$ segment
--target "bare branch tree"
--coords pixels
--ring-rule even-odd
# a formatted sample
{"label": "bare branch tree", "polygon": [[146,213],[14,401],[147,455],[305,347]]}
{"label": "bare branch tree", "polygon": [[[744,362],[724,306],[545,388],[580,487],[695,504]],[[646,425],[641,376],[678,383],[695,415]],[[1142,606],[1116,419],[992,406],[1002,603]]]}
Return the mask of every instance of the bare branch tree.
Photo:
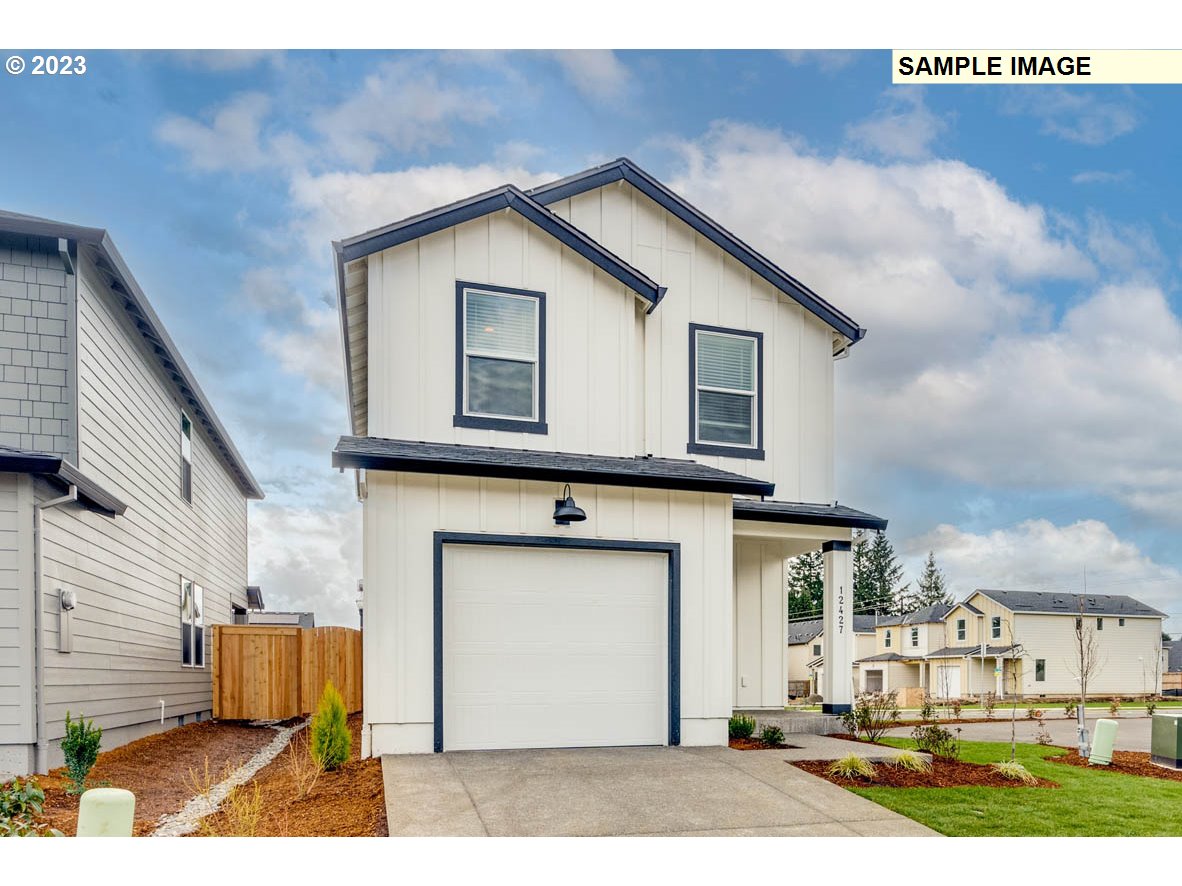
{"label": "bare branch tree", "polygon": [[1080,700],[1077,717],[1078,744],[1080,756],[1085,757],[1089,756],[1089,743],[1086,725],[1086,708],[1088,685],[1104,665],[1106,659],[1095,631],[1085,620],[1085,597],[1081,593],[1078,597],[1078,614],[1075,621],[1073,659],[1067,663],[1067,667],[1078,683],[1080,692]]}

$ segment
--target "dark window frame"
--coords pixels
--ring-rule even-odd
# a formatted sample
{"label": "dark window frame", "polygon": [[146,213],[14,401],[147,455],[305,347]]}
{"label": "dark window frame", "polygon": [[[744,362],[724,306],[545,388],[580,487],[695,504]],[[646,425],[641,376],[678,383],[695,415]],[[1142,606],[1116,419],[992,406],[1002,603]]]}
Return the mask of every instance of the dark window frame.
{"label": "dark window frame", "polygon": [[[192,437],[193,423],[188,414],[182,409],[181,413],[179,446],[180,450],[180,487],[179,492],[181,499],[187,503],[192,504],[193,461],[192,456]],[[186,453],[186,441],[188,445],[188,453]]]}
{"label": "dark window frame", "polygon": [[911,648],[918,648],[919,644],[919,627],[912,627],[910,631]]}
{"label": "dark window frame", "polygon": [[[544,435],[548,434],[546,415],[546,294],[539,291],[456,280],[455,337],[455,408],[452,426]],[[537,299],[538,346],[536,384],[537,418],[529,419],[467,414],[465,410],[465,329],[466,323],[465,294],[467,290]]]}
{"label": "dark window frame", "polygon": [[957,635],[957,641],[967,641],[967,619],[961,618],[956,620],[955,624]]}
{"label": "dark window frame", "polygon": [[885,630],[884,641],[884,648],[892,648],[892,630],[888,628]]}
{"label": "dark window frame", "polygon": [[1001,639],[1002,635],[1002,618],[999,616],[991,616],[991,639]]}
{"label": "dark window frame", "polygon": [[[192,579],[181,576],[180,581],[181,603],[181,666],[190,669],[205,669],[205,627],[204,587]],[[186,612],[186,584],[193,601],[194,610],[191,616]]]}
{"label": "dark window frame", "polygon": [[1035,682],[1046,682],[1046,659],[1035,659],[1035,673],[1034,678]]}
{"label": "dark window frame", "polygon": [[[764,337],[762,332],[700,324],[689,323],[689,424],[687,452],[691,454],[717,455],[756,460],[765,460],[764,439]],[[754,445],[749,447],[698,441],[697,412],[697,336],[702,332],[748,338],[755,341],[755,374]]]}
{"label": "dark window frame", "polygon": [[1101,632],[1104,628],[1104,620],[1101,616],[1096,619],[1096,630]]}
{"label": "dark window frame", "polygon": [[820,656],[822,653],[822,645],[818,643],[813,645],[812,649],[814,656]]}

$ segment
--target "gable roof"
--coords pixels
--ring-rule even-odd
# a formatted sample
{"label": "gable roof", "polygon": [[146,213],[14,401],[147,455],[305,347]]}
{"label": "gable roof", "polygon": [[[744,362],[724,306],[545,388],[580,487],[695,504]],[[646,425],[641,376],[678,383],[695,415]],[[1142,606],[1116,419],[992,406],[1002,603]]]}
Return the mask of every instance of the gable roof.
{"label": "gable roof", "polygon": [[526,191],[540,204],[547,205],[620,180],[624,180],[775,287],[798,302],[806,309],[854,343],[862,339],[866,332],[856,322],[682,198],[624,156],[611,162]]}
{"label": "gable roof", "polygon": [[[788,622],[788,630],[787,641],[788,645],[798,645],[806,643],[820,635],[823,630],[823,619],[817,618],[815,619],[796,620]],[[876,617],[872,615],[862,615],[854,614],[853,619],[853,627],[854,633],[873,633],[876,621]]]}
{"label": "gable roof", "polygon": [[948,604],[933,604],[910,613],[888,617],[878,622],[878,626],[913,625],[939,622],[943,621],[953,607]]}
{"label": "gable roof", "polygon": [[59,240],[59,250],[68,253],[69,242],[88,248],[109,289],[139,332],[180,395],[193,419],[202,426],[246,498],[262,499],[264,494],[183,358],[106,230],[74,225],[49,219],[0,210],[0,232]]}
{"label": "gable roof", "polygon": [[332,454],[333,467],[483,477],[537,480],[738,494],[771,494],[775,484],[686,460],[641,456],[631,457],[584,455],[558,452],[397,440],[383,438],[342,436]]}
{"label": "gable roof", "polygon": [[1164,613],[1126,595],[1108,595],[978,589],[974,593],[980,594],[1014,612],[1023,612],[1053,614],[1079,614],[1081,597],[1084,603],[1083,614],[1088,616],[1167,617]]}

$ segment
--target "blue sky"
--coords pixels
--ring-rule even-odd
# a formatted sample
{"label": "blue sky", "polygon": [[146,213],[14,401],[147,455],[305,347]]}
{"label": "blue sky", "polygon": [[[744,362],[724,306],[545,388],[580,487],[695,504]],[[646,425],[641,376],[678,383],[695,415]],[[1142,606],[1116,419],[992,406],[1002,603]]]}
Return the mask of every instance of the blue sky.
{"label": "blue sky", "polygon": [[1182,631],[1182,552],[1174,542],[1182,519],[1182,326],[1178,288],[1182,230],[1182,183],[1176,173],[1181,87],[890,86],[889,52],[727,52],[387,53],[341,52],[93,52],[84,78],[4,77],[0,93],[8,137],[0,141],[0,207],[108,228],[269,494],[252,509],[252,579],[263,585],[271,607],[313,608],[322,622],[355,623],[359,515],[348,480],[328,468],[332,442],[347,429],[328,242],[507,181],[527,186],[626,153],[869,327],[869,337],[838,365],[839,500],[885,515],[912,576],[932,548],[960,594],[976,586],[1079,589],[1086,568],[1090,591],[1134,594],[1177,616],[1170,626]]}

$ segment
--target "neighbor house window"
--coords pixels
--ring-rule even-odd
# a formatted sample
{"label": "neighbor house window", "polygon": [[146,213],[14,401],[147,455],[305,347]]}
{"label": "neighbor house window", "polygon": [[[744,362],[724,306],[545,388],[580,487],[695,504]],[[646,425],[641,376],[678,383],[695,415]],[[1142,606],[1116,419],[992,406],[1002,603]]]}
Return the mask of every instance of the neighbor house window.
{"label": "neighbor house window", "polygon": [[192,503],[192,425],[188,416],[182,412],[180,426],[181,485],[180,489],[181,497],[187,502]]}
{"label": "neighbor house window", "polygon": [[204,664],[204,629],[203,588],[190,580],[181,578],[181,657],[183,666],[202,668]]}
{"label": "neighbor house window", "polygon": [[996,639],[1000,639],[1002,635],[1002,620],[1000,616],[993,616],[991,619],[991,638]]}
{"label": "neighbor house window", "polygon": [[916,627],[912,627],[910,633],[911,647],[918,647],[919,643],[919,629]]}
{"label": "neighbor house window", "polygon": [[1098,631],[1103,629],[1103,618],[1097,618],[1096,623],[1096,627]]}
{"label": "neighbor house window", "polygon": [[1035,682],[1044,682],[1046,679],[1046,659],[1035,659]]}
{"label": "neighbor house window", "polygon": [[812,651],[814,656],[821,656],[821,648],[822,650],[821,644],[813,644]]}
{"label": "neighbor house window", "polygon": [[886,648],[890,648],[892,645],[892,632],[889,628],[885,631],[884,646]]}
{"label": "neighbor house window", "polygon": [[690,324],[690,422],[688,451],[692,453],[730,455],[735,457],[762,459],[762,358],[763,336],[759,333]]}
{"label": "neighbor house window", "polygon": [[967,635],[966,620],[962,618],[956,620],[957,641],[962,641],[966,640]]}
{"label": "neighbor house window", "polygon": [[1082,630],[1082,618],[1078,617],[1075,620],[1075,628],[1077,631]]}
{"label": "neighbor house window", "polygon": [[1118,621],[1118,626],[1120,627],[1124,627],[1125,625],[1125,619],[1123,618],[1119,618]]}
{"label": "neighbor house window", "polygon": [[545,413],[545,295],[541,292],[457,283],[456,395],[455,426],[546,434]]}

